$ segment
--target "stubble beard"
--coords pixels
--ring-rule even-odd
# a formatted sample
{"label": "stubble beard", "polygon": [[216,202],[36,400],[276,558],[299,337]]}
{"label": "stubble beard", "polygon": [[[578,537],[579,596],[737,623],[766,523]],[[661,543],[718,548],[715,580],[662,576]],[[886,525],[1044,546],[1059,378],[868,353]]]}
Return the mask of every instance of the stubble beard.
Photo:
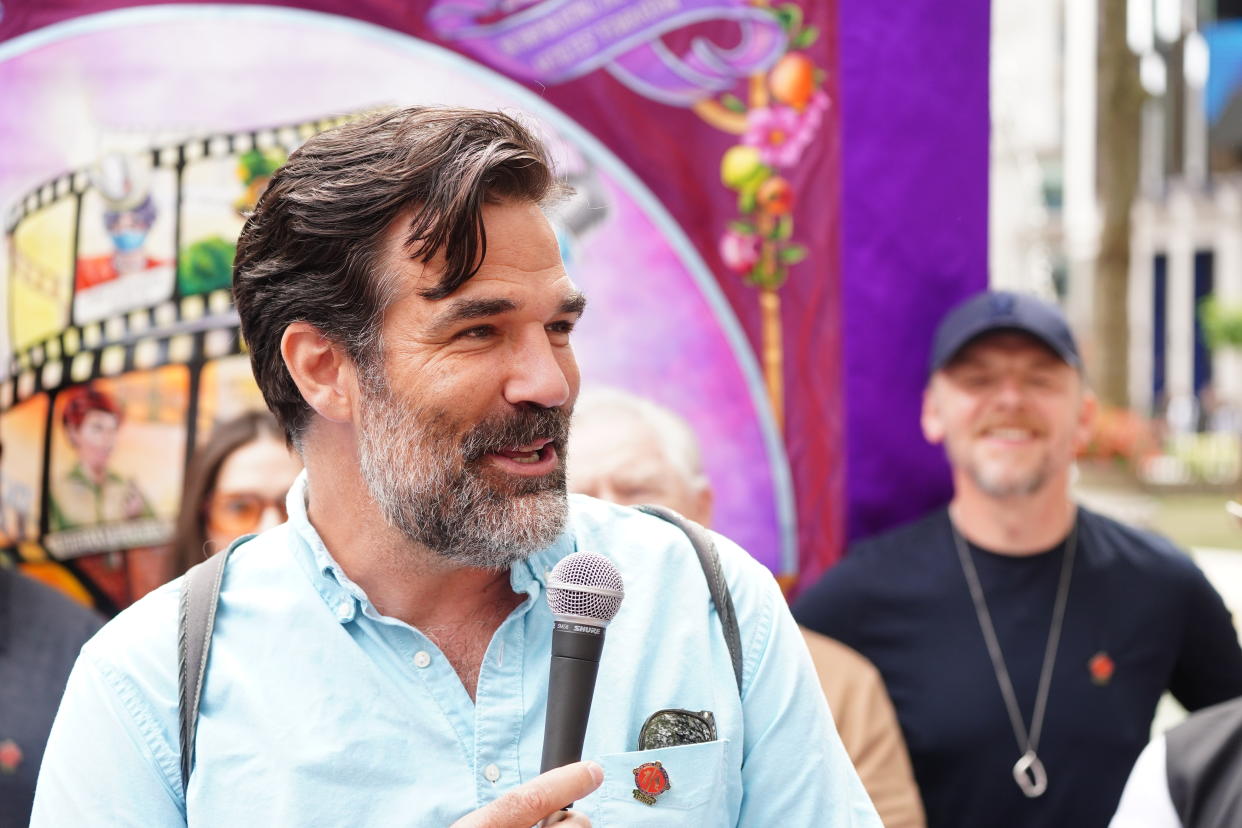
{"label": "stubble beard", "polygon": [[949,449],[950,458],[954,466],[962,468],[977,488],[986,495],[998,499],[1006,499],[1029,496],[1039,492],[1052,477],[1051,458],[1045,454],[1030,472],[1016,475],[1005,469],[988,468],[997,465],[993,462],[976,460],[965,447],[960,448],[950,444]]}
{"label": "stubble beard", "polygon": [[[410,541],[432,551],[445,562],[464,567],[504,570],[552,543],[563,531],[568,515],[564,449],[568,433],[569,412],[561,409],[521,408],[504,418],[490,418],[468,429],[465,434],[447,411],[406,406],[380,381],[369,378],[361,383],[363,396],[359,430],[359,462],[363,481],[386,521]],[[488,481],[488,451],[527,444],[550,437],[560,459],[555,471],[539,478],[494,475],[502,479]]]}

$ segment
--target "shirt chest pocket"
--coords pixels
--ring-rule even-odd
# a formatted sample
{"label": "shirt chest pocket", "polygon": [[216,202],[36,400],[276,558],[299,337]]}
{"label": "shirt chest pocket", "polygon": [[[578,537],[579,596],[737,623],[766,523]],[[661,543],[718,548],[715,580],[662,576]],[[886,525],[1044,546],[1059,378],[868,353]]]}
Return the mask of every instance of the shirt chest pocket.
{"label": "shirt chest pocket", "polygon": [[[725,777],[728,739],[642,751],[607,754],[595,758],[603,766],[605,779],[598,793],[597,809],[591,820],[595,826],[694,826],[700,828],[731,825],[733,821],[727,812]],[[652,804],[648,804],[635,794],[642,784],[642,792]],[[636,770],[642,778],[636,779]]]}

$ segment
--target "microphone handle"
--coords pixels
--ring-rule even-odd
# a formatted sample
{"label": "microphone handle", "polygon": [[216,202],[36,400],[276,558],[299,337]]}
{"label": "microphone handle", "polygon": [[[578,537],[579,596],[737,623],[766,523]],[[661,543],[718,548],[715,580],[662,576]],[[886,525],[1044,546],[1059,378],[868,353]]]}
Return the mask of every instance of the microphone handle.
{"label": "microphone handle", "polygon": [[553,655],[550,661],[549,689],[558,688],[560,692],[555,702],[550,693],[546,720],[541,769],[542,773],[580,760],[599,665],[598,661],[593,661]]}
{"label": "microphone handle", "polygon": [[605,634],[605,627],[557,619],[554,623],[550,662],[544,740],[540,773],[580,760]]}

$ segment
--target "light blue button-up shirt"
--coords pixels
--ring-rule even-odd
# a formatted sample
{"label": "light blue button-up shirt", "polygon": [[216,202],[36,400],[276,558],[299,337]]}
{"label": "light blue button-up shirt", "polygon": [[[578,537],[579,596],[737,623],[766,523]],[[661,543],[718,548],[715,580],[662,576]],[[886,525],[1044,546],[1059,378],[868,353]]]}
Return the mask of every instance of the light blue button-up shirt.
{"label": "light blue button-up shirt", "polygon": [[[553,545],[511,568],[512,589],[526,598],[496,630],[484,657],[473,702],[449,662],[426,634],[378,611],[335,561],[306,517],[304,475],[289,492],[289,521],[236,548],[226,571],[202,700],[194,770],[186,797],[181,794],[178,751],[176,626],[180,580],[163,586],[122,613],[85,646],[69,680],[39,777],[32,825],[446,825],[539,773],[553,619],[543,596],[548,570],[575,549],[597,551],[614,560],[625,582],[626,599],[607,633],[583,755],[601,763],[606,778],[598,791],[574,805],[598,826],[877,826],[881,825],[843,749],[799,633],[772,577],[730,541],[716,538],[740,622],[744,660],[744,686],[740,698],[727,649],[696,555],[680,530],[654,517],[585,497],[572,497],[569,527]],[[714,713],[719,741],[638,752],[639,730],[649,715],[667,707]],[[650,806],[634,798],[634,769],[651,760],[663,763],[672,786]]]}

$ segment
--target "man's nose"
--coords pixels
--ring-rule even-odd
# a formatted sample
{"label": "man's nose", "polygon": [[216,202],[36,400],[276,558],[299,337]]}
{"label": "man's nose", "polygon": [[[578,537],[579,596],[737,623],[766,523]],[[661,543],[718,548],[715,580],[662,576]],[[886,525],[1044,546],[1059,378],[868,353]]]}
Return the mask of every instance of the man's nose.
{"label": "man's nose", "polygon": [[1005,378],[999,384],[997,389],[996,400],[999,403],[1008,406],[1018,406],[1022,404],[1025,398],[1025,390],[1022,382],[1017,378]]}
{"label": "man's nose", "polygon": [[573,360],[572,353],[565,348],[555,348],[541,328],[538,333],[529,334],[515,347],[509,372],[504,388],[505,400],[511,404],[533,403],[546,408],[562,406],[569,402],[571,390],[564,360]]}

